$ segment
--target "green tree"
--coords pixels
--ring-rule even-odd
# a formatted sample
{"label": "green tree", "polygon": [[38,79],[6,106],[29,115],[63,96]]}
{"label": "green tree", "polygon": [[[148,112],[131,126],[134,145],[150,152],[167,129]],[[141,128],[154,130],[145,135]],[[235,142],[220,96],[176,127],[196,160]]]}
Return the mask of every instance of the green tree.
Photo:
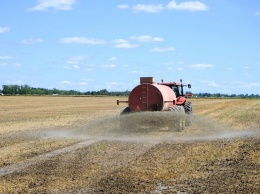
{"label": "green tree", "polygon": [[26,85],[23,85],[20,87],[19,94],[24,95],[26,95],[31,94],[31,90],[30,86]]}
{"label": "green tree", "polygon": [[19,93],[20,86],[16,85],[4,85],[2,86],[3,90],[2,89],[3,94],[8,95],[15,95]]}

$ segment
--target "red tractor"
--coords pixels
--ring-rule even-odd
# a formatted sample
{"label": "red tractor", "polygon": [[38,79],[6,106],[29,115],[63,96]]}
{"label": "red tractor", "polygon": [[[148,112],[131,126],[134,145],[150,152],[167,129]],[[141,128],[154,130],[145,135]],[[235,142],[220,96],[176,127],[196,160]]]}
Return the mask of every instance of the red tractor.
{"label": "red tractor", "polygon": [[[183,87],[191,88],[191,84],[185,85],[182,84],[182,80],[180,80],[180,83],[172,82],[165,83],[162,79],[161,83],[155,83],[154,78],[152,77],[140,77],[140,85],[136,86],[130,93],[129,96],[128,101],[123,101],[117,100],[118,106],[122,102],[128,103],[128,106],[121,111],[121,116],[129,113],[140,112],[156,112],[160,111],[160,112],[164,111],[169,113],[169,111],[174,113],[178,113],[190,115],[192,114],[192,104],[186,100],[187,95],[184,95]],[[185,125],[190,124],[190,117],[185,116],[184,115],[185,119],[178,119],[177,125],[175,120],[175,129],[178,125],[178,128],[183,129]],[[151,118],[151,122],[153,122],[153,115]],[[176,114],[172,114],[174,118]]]}

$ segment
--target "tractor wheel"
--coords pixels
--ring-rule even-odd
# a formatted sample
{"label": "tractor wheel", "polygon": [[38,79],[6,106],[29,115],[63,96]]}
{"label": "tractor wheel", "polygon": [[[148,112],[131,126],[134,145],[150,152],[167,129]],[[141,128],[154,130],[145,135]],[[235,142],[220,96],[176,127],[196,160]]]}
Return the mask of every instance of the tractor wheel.
{"label": "tractor wheel", "polygon": [[186,125],[188,126],[192,124],[192,117],[191,119],[192,111],[192,103],[190,102],[186,102],[184,105],[185,112],[187,115],[186,121]]}
{"label": "tractor wheel", "polygon": [[190,102],[186,102],[184,105],[185,113],[188,114],[192,114],[192,103]]}
{"label": "tractor wheel", "polygon": [[172,122],[171,122],[169,126],[170,130],[179,131],[184,129],[185,127],[185,118],[181,115],[185,113],[184,107],[182,106],[174,105],[170,107],[169,106],[169,111],[171,111],[175,113],[177,114],[173,115],[173,117],[174,117]]}
{"label": "tractor wheel", "polygon": [[182,106],[174,105],[169,107],[169,111],[172,111],[176,113],[184,113],[185,111],[183,107]]}

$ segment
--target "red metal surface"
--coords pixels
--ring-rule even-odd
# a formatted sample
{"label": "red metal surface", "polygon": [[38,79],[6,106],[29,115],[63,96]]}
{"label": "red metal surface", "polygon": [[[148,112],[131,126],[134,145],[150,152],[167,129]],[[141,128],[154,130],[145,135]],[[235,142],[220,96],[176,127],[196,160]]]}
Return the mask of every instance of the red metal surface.
{"label": "red metal surface", "polygon": [[166,110],[176,102],[176,96],[172,89],[168,86],[155,84],[144,83],[135,87],[131,92],[128,99],[129,107],[131,111],[162,111]]}
{"label": "red metal surface", "polygon": [[176,104],[179,105],[181,105],[185,103],[186,99],[185,97],[178,97],[177,100]]}

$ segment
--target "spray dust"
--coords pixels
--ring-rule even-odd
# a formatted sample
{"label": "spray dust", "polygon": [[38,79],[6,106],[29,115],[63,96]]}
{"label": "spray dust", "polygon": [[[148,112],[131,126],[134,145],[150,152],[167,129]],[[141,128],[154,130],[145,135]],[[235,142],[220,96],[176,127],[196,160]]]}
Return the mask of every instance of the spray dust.
{"label": "spray dust", "polygon": [[[90,139],[88,138],[103,140],[136,141],[160,142],[165,140],[184,141],[190,141],[201,140],[210,141],[218,139],[228,139],[242,137],[248,137],[260,135],[259,129],[246,129],[242,131],[238,131],[233,129],[227,125],[222,124],[214,120],[208,118],[195,115],[191,116],[183,114],[174,114],[171,112],[143,112],[141,113],[136,113],[119,116],[115,116],[107,117],[90,122],[80,127],[70,131],[66,130],[62,131],[50,130],[44,132],[44,137],[49,138],[67,138]],[[181,131],[179,126],[181,121],[184,121],[185,128]]]}

